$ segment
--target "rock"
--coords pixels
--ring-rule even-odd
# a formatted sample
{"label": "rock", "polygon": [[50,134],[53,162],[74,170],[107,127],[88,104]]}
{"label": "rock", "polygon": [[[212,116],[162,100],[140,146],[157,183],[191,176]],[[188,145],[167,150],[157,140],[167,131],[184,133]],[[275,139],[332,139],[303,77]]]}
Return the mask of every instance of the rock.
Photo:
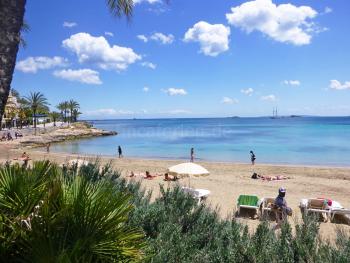
{"label": "rock", "polygon": [[20,144],[26,146],[38,147],[43,146],[50,142],[61,142],[65,141],[91,137],[102,136],[117,135],[117,132],[112,131],[108,131],[94,128],[89,124],[85,122],[81,122],[77,123],[73,123],[68,127],[61,127],[47,133],[35,136],[27,136],[20,140]]}

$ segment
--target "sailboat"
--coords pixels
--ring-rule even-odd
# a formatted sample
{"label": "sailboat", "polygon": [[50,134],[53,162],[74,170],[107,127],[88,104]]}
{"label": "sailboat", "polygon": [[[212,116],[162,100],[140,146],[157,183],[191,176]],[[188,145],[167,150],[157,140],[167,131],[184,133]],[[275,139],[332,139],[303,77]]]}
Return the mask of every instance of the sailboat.
{"label": "sailboat", "polygon": [[275,108],[273,108],[273,114],[271,118],[272,119],[277,119],[278,117],[277,107]]}

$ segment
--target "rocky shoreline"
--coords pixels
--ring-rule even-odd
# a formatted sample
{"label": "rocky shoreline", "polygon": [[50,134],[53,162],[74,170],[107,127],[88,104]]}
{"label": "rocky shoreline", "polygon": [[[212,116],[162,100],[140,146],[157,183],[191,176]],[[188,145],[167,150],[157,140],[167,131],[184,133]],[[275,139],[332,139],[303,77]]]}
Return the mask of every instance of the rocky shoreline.
{"label": "rocky shoreline", "polygon": [[85,138],[95,137],[102,136],[106,136],[117,135],[118,133],[114,131],[108,131],[100,129],[95,128],[88,124],[89,123],[80,122],[78,123],[74,123],[68,126],[62,127],[58,127],[49,131],[41,131],[36,135],[28,135],[24,137],[14,141],[20,147],[41,147],[46,145],[49,143],[54,143]]}

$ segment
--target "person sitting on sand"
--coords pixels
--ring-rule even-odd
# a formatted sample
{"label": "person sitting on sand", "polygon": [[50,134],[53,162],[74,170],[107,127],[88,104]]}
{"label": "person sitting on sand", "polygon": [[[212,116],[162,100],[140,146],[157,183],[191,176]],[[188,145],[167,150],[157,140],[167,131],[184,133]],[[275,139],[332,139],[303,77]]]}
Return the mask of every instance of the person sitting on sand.
{"label": "person sitting on sand", "polygon": [[29,159],[29,155],[26,154],[26,152],[22,152],[24,153],[21,155],[21,158],[23,162],[23,167],[26,168],[28,164]]}
{"label": "person sitting on sand", "polygon": [[144,178],[147,179],[154,179],[152,178],[157,177],[152,175],[151,175],[149,171],[146,171],[146,174]]}
{"label": "person sitting on sand", "polygon": [[13,140],[12,136],[10,132],[8,132],[7,135],[7,139],[8,141]]}
{"label": "person sitting on sand", "polygon": [[7,139],[7,137],[5,133],[3,134],[2,135],[2,136],[0,140],[1,141],[6,141]]}
{"label": "person sitting on sand", "polygon": [[130,177],[135,177],[135,175],[133,171],[132,170],[129,176]]}
{"label": "person sitting on sand", "polygon": [[292,210],[291,208],[287,206],[287,203],[285,199],[286,190],[284,187],[280,187],[279,190],[278,195],[275,200],[274,203],[274,209],[277,210],[276,216],[276,220],[277,224],[274,229],[276,229],[280,227],[284,220],[285,221],[287,217],[292,215]]}
{"label": "person sitting on sand", "polygon": [[164,181],[176,181],[177,179],[178,178],[174,176],[173,178],[170,178],[168,173],[165,173],[164,176]]}

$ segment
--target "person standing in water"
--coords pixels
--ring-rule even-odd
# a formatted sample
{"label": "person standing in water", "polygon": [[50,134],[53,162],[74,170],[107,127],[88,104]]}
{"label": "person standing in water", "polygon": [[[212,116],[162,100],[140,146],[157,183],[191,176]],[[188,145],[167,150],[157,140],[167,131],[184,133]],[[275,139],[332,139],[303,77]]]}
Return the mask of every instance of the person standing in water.
{"label": "person standing in water", "polygon": [[256,157],[253,151],[251,149],[250,153],[251,157],[251,162],[253,166],[255,163]]}
{"label": "person standing in water", "polygon": [[191,148],[190,157],[190,161],[193,162],[194,162],[194,148]]}
{"label": "person standing in water", "polygon": [[122,152],[121,146],[118,146],[118,152],[119,158],[122,158],[123,157]]}

